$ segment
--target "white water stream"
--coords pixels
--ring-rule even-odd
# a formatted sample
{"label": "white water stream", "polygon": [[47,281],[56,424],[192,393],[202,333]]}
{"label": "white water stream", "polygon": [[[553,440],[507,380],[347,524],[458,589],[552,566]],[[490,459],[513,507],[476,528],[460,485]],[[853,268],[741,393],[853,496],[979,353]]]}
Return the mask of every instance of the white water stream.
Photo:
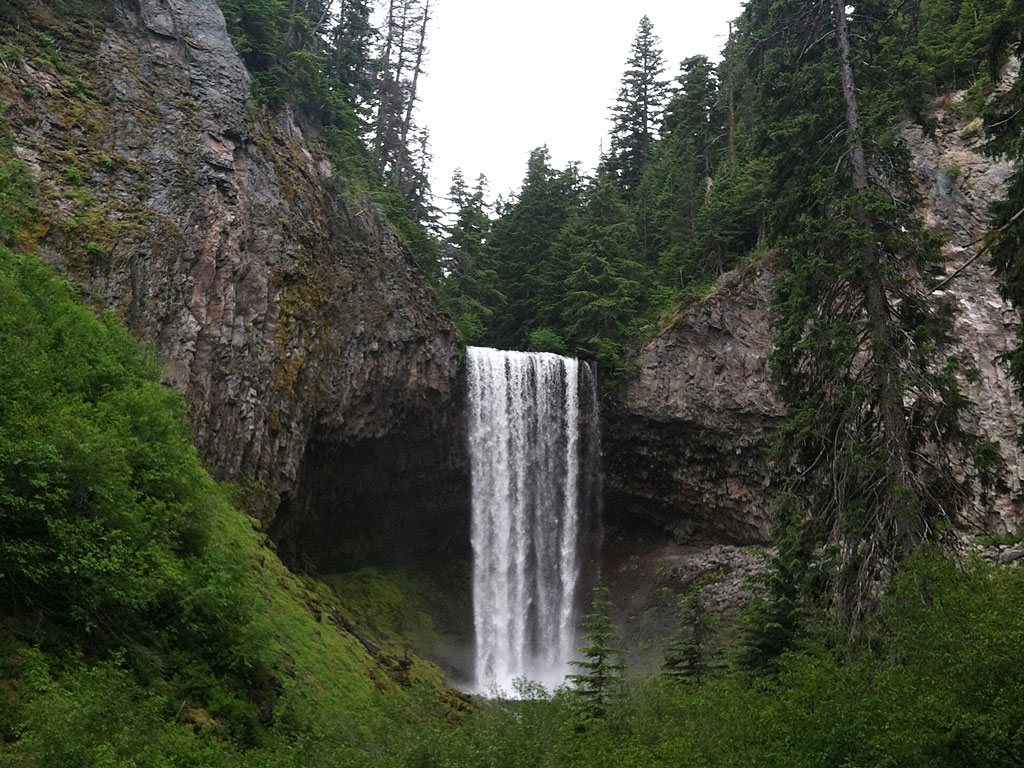
{"label": "white water stream", "polygon": [[[522,677],[552,688],[562,683],[577,649],[577,592],[581,570],[581,495],[581,452],[580,421],[580,362],[546,353],[520,353],[470,347],[468,355],[469,435],[472,481],[473,594],[475,633],[475,688],[481,692],[512,692],[514,681]],[[586,386],[583,397],[594,397],[594,387]]]}

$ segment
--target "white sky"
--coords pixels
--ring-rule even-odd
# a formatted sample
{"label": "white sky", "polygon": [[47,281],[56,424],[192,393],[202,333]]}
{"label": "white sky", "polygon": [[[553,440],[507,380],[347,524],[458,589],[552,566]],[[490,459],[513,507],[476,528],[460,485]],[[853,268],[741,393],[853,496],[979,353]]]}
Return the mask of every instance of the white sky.
{"label": "white sky", "polygon": [[642,0],[638,3],[601,0],[438,0],[428,35],[427,75],[421,85],[417,123],[430,129],[433,156],[432,188],[443,208],[454,168],[461,167],[469,184],[482,172],[488,176],[492,198],[520,187],[530,150],[547,143],[557,168],[579,160],[588,172],[597,162],[602,141],[607,145],[609,107],[614,101],[640,18],[647,13],[662,44],[668,78],[676,76],[681,59],[702,53],[717,59],[725,42],[729,21],[739,16],[743,0]]}

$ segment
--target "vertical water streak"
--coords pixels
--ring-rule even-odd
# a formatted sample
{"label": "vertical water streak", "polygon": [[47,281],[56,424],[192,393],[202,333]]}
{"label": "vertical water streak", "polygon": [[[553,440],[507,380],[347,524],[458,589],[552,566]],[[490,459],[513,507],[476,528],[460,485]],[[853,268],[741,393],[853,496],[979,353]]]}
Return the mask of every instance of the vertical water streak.
{"label": "vertical water streak", "polygon": [[[469,435],[472,481],[473,598],[476,639],[475,675],[477,689],[484,692],[494,688],[509,692],[515,679],[524,677],[551,687],[560,685],[576,652],[577,594],[580,581],[582,498],[591,496],[581,488],[581,456],[585,453],[580,436],[580,366],[577,360],[543,353],[518,353],[470,347],[467,360]],[[589,410],[592,391],[589,386],[584,391]]]}

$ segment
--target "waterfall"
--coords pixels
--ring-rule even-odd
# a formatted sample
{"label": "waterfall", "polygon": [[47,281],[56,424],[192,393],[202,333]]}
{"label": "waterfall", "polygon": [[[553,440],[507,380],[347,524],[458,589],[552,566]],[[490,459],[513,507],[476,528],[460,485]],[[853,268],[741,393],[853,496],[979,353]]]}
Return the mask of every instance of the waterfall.
{"label": "waterfall", "polygon": [[[469,433],[472,482],[472,526],[476,688],[483,692],[495,689],[509,692],[515,679],[524,677],[552,688],[562,683],[576,652],[577,592],[581,570],[581,543],[587,518],[581,511],[592,492],[591,472],[581,470],[581,457],[595,453],[588,433],[580,440],[580,365],[577,360],[544,353],[520,353],[470,347],[468,354]],[[593,378],[586,369],[583,391],[588,414],[595,414]]]}

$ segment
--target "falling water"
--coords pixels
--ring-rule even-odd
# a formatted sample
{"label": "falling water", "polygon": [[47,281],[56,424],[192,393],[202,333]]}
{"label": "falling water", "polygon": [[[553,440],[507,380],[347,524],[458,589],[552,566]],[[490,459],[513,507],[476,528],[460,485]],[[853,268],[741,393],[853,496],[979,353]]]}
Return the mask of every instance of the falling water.
{"label": "falling water", "polygon": [[[520,353],[470,347],[468,353],[469,424],[473,517],[472,542],[474,555],[473,590],[476,643],[475,672],[477,689],[510,691],[514,680],[524,677],[552,688],[562,683],[576,651],[577,586],[580,580],[584,497],[592,496],[588,472],[581,473],[581,454],[593,454],[580,435],[580,364],[574,359],[541,353]],[[594,391],[587,376],[584,389],[588,413],[597,413],[590,401]]]}

